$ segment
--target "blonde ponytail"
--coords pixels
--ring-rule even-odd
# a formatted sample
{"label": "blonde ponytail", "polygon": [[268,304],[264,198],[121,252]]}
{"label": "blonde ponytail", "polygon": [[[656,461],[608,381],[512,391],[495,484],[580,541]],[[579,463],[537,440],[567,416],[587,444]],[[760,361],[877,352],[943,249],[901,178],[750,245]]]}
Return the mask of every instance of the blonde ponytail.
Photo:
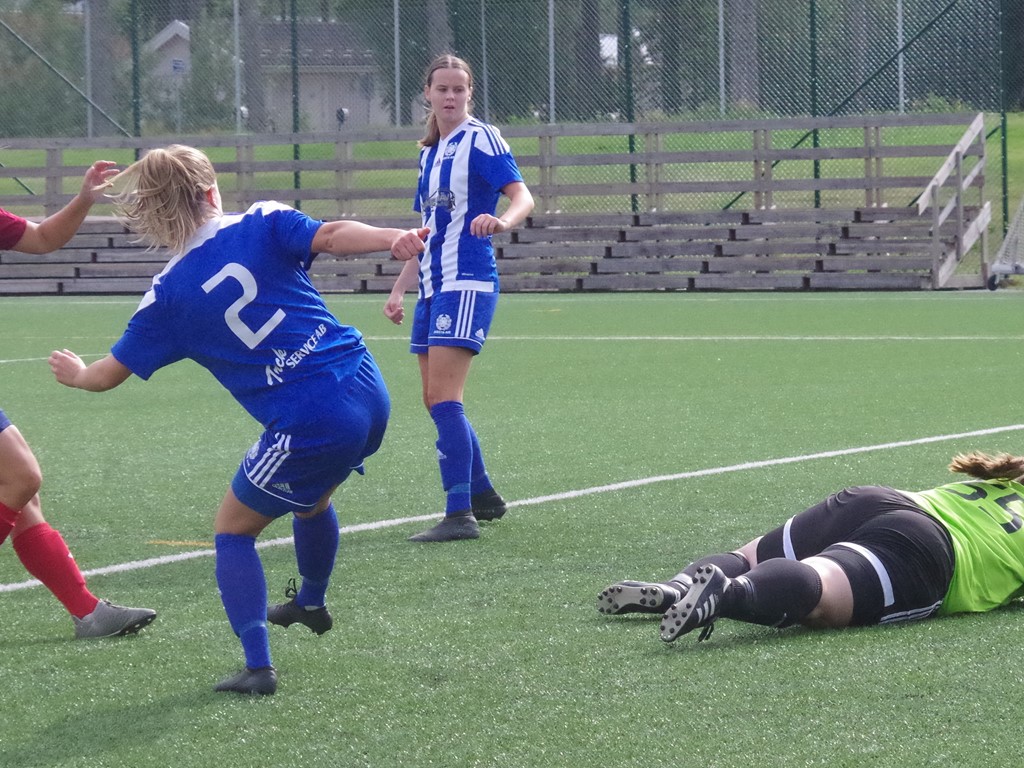
{"label": "blonde ponytail", "polygon": [[950,471],[965,474],[978,479],[987,480],[1019,480],[1024,477],[1024,457],[1005,453],[991,455],[979,452],[972,452],[954,456],[949,466]]}
{"label": "blonde ponytail", "polygon": [[121,223],[152,247],[165,246],[173,253],[181,253],[197,229],[218,212],[207,203],[206,194],[216,183],[215,170],[206,155],[191,146],[171,145],[165,148],[153,149],[118,175],[115,183],[122,188],[113,198],[116,214]]}

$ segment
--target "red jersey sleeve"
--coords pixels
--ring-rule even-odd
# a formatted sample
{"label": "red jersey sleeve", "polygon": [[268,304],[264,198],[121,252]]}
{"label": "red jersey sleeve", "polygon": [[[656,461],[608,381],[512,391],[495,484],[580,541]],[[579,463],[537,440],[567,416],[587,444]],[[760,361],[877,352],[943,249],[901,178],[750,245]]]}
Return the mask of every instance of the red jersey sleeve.
{"label": "red jersey sleeve", "polygon": [[27,226],[27,222],[24,218],[8,212],[0,208],[0,250],[7,250],[13,247],[23,236]]}

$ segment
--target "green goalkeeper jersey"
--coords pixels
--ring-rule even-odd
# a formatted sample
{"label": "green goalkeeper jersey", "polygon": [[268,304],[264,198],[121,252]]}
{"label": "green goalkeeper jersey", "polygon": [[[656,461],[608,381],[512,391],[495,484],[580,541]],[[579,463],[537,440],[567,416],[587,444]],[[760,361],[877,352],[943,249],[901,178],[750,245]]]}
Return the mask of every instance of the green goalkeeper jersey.
{"label": "green goalkeeper jersey", "polygon": [[974,480],[949,484],[926,491],[905,493],[946,528],[951,538],[955,555],[955,564],[952,580],[939,612],[945,614],[988,611],[1024,595],[1024,485],[1011,481]]}

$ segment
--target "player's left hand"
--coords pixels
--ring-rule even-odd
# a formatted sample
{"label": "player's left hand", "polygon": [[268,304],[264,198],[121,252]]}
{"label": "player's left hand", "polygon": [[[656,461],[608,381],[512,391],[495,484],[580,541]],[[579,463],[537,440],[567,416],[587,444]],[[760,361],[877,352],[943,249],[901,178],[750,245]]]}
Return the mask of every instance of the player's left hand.
{"label": "player's left hand", "polygon": [[384,315],[396,325],[401,325],[404,319],[404,303],[402,295],[390,295],[383,308]]}
{"label": "player's left hand", "polygon": [[103,197],[104,193],[112,184],[113,179],[119,172],[115,162],[101,160],[93,163],[84,176],[81,194],[94,203]]}
{"label": "player's left hand", "polygon": [[504,219],[488,214],[480,214],[471,222],[470,229],[470,235],[484,238],[509,230],[508,224]]}

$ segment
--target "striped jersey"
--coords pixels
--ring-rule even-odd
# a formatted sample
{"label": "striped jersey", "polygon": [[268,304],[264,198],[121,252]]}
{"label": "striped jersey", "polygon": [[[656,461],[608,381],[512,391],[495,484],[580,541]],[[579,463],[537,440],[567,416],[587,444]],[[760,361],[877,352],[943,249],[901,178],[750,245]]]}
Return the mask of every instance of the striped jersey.
{"label": "striped jersey", "polygon": [[255,203],[245,214],[227,214],[203,224],[181,254],[171,259],[146,293],[123,334],[111,350],[115,358],[145,380],[157,370],[182,359],[190,359],[207,369],[266,430],[326,439],[344,420],[332,409],[367,352],[358,330],[342,324],[327,308],[306,273],[314,257],[310,249],[321,222],[278,202]]}
{"label": "striped jersey", "polygon": [[507,143],[496,128],[471,116],[434,146],[421,148],[419,160],[420,173],[414,209],[422,214],[423,225],[431,230],[425,251],[420,257],[420,298],[427,298],[438,292],[460,290],[498,292],[498,276],[491,239],[469,235],[470,224],[480,213],[495,214],[501,189],[510,183],[523,180]]}
{"label": "striped jersey", "polygon": [[914,493],[902,491],[947,529],[952,540],[955,558],[952,582],[940,609],[941,614],[988,611],[1024,594],[1024,486],[1014,481],[972,480],[949,484],[933,489]]}

